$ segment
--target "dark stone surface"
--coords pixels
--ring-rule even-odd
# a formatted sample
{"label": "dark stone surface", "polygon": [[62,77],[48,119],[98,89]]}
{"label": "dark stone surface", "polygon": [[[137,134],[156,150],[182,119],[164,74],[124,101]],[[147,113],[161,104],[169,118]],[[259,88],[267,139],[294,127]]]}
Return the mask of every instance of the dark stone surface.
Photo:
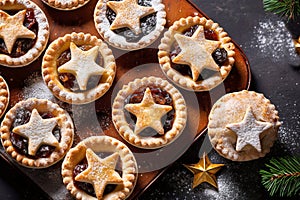
{"label": "dark stone surface", "polygon": [[[279,133],[279,137],[271,151],[266,157],[257,160],[245,162],[233,162],[223,158],[213,150],[208,154],[213,163],[224,163],[225,165],[217,174],[219,189],[217,190],[207,184],[202,184],[192,190],[192,186],[193,174],[188,171],[182,164],[196,163],[202,155],[202,151],[206,149],[201,147],[207,134],[202,135],[197,142],[153,184],[149,188],[140,198],[142,200],[166,199],[211,200],[253,200],[280,199],[275,197],[271,198],[261,184],[261,178],[258,171],[263,168],[270,158],[288,155],[300,155],[300,101],[300,56],[295,55],[291,34],[285,25],[285,22],[277,16],[271,13],[266,13],[263,9],[263,5],[261,0],[222,0],[194,0],[193,2],[206,14],[213,20],[221,25],[238,45],[242,48],[249,60],[252,73],[252,81],[250,89],[264,94],[275,105],[279,112],[280,120],[282,123]],[[299,25],[296,29],[300,29]]]}
{"label": "dark stone surface", "polygon": [[[213,150],[210,151],[209,156],[213,163],[224,163],[225,165],[217,174],[219,189],[217,190],[207,184],[202,184],[194,189],[191,188],[193,176],[182,164],[196,163],[204,150],[209,147],[201,148],[203,140],[207,139],[205,134],[196,141],[184,155],[176,162],[160,177],[154,182],[140,198],[142,200],[168,199],[209,200],[233,200],[237,199],[252,200],[276,199],[270,197],[261,184],[260,176],[258,172],[272,157],[276,157],[288,155],[300,155],[300,101],[300,57],[295,54],[292,44],[291,35],[285,25],[284,21],[271,13],[266,13],[263,9],[262,0],[222,0],[194,0],[198,7],[212,19],[220,24],[229,34],[236,43],[243,49],[249,60],[252,72],[252,83],[250,89],[264,94],[275,105],[279,112],[280,120],[283,123],[279,132],[279,137],[271,151],[266,157],[257,160],[245,162],[232,162],[220,156]],[[30,182],[12,169],[2,160],[0,160],[0,199],[10,200],[19,199],[46,199],[47,197],[41,192]]]}

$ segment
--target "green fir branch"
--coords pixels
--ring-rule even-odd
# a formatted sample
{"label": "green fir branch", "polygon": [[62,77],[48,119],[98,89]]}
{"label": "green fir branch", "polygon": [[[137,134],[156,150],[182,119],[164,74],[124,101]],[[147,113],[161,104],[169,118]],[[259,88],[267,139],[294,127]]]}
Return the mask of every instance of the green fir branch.
{"label": "green fir branch", "polygon": [[260,172],[262,178],[262,182],[263,186],[267,189],[271,196],[278,195],[282,197],[289,197],[294,196],[299,194],[300,190],[300,157],[286,157],[282,158],[277,158],[279,159],[271,158],[270,163],[265,166],[269,168],[269,171],[261,169]]}
{"label": "green fir branch", "polygon": [[263,3],[265,11],[272,12],[280,16],[280,17],[284,17],[288,19],[288,20],[292,20],[300,16],[300,5],[299,0],[263,0]]}

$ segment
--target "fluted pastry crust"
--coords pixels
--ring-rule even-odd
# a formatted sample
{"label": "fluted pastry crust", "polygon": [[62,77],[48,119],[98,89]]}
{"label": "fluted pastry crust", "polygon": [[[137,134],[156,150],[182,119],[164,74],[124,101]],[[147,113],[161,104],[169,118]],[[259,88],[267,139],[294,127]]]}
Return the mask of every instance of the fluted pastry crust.
{"label": "fluted pastry crust", "polygon": [[[27,167],[38,168],[43,168],[48,167],[54,164],[63,158],[63,157],[71,147],[73,143],[74,133],[74,128],[72,120],[68,113],[56,104],[46,99],[41,99],[31,98],[26,100],[19,102],[12,107],[6,114],[1,124],[0,133],[1,131],[1,141],[4,148],[9,155],[20,164]],[[25,109],[31,111],[35,109],[39,112],[44,113],[50,113],[57,121],[57,126],[60,128],[61,138],[58,145],[49,157],[43,158],[31,158],[25,155],[18,152],[13,145],[11,141],[11,134],[10,134],[12,126],[16,118],[17,112],[22,109]]]}
{"label": "fluted pastry crust", "polygon": [[[166,24],[166,16],[165,7],[161,0],[151,0],[151,6],[156,14],[156,24],[155,29],[148,34],[142,37],[139,41],[135,42],[130,42],[126,41],[125,37],[117,34],[110,29],[111,24],[110,23],[106,16],[107,7],[108,7],[107,3],[110,0],[99,0],[95,8],[94,15],[94,20],[95,26],[97,30],[103,39],[111,45],[117,48],[125,50],[132,50],[144,48],[149,45],[153,43],[160,35],[164,29],[164,25]],[[131,24],[132,22],[128,23]]]}
{"label": "fluted pastry crust", "polygon": [[[102,96],[108,91],[112,84],[115,76],[116,70],[116,66],[114,57],[112,52],[104,42],[91,34],[77,33],[74,32],[58,38],[51,43],[48,47],[43,58],[42,67],[42,73],[44,81],[53,94],[58,98],[63,101],[72,104],[83,104],[91,102],[96,100]],[[79,92],[75,92],[63,86],[59,79],[58,67],[57,62],[58,57],[65,51],[69,49],[71,43],[72,43],[78,46],[83,45],[98,46],[98,51],[101,56],[103,60],[103,66],[100,66],[104,69],[104,73],[101,75],[101,79],[97,86],[91,89],[83,90]],[[84,75],[81,73],[86,73],[83,71],[77,75]],[[80,65],[83,66],[87,65]]]}
{"label": "fluted pastry crust", "polygon": [[123,184],[118,184],[114,190],[110,193],[106,194],[102,197],[103,200],[114,199],[118,200],[125,199],[130,195],[134,188],[137,180],[137,164],[134,155],[126,145],[120,141],[112,137],[102,135],[104,136],[92,136],[87,138],[83,140],[70,150],[67,154],[63,162],[61,174],[62,172],[63,181],[67,188],[76,199],[81,200],[96,200],[97,198],[92,196],[81,190],[77,188],[74,184],[73,171],[76,165],[86,157],[86,153],[87,149],[90,149],[97,154],[103,152],[114,154],[114,153],[118,153],[122,164],[122,173],[121,177],[123,180]]}
{"label": "fluted pastry crust", "polygon": [[[118,93],[114,100],[112,108],[112,120],[116,128],[121,136],[127,141],[133,145],[140,148],[151,149],[158,148],[169,144],[175,140],[182,132],[185,127],[187,118],[187,110],[184,98],[178,90],[171,84],[167,81],[160,78],[150,76],[152,77],[145,77],[141,79],[136,79],[124,86]],[[134,129],[130,127],[124,115],[125,99],[138,89],[143,88],[147,88],[147,86],[151,86],[159,88],[164,90],[168,92],[172,98],[173,102],[173,107],[175,110],[175,119],[172,126],[171,130],[168,131],[162,134],[158,137],[145,136],[135,133]]]}
{"label": "fluted pastry crust", "polygon": [[34,2],[27,0],[1,0],[0,3],[0,10],[18,10],[33,9],[34,13],[34,16],[38,24],[38,31],[35,37],[36,37],[36,41],[34,45],[31,49],[27,50],[29,51],[23,55],[19,57],[12,57],[9,55],[4,54],[0,54],[0,64],[4,66],[11,67],[22,67],[27,65],[37,59],[44,50],[46,47],[49,37],[49,26],[48,21],[44,13]]}
{"label": "fluted pastry crust", "polygon": [[[269,151],[277,137],[278,129],[281,124],[279,121],[278,112],[273,104],[262,94],[251,91],[243,90],[243,91],[226,94],[217,101],[212,108],[209,116],[208,131],[208,135],[212,145],[217,152],[224,157],[234,161],[246,161],[260,158],[265,156]],[[248,140],[240,141],[246,145],[241,150],[237,145],[239,136],[232,127],[238,125],[239,129],[242,125],[247,135]],[[259,127],[253,123],[249,123],[249,118],[254,117],[255,123],[271,125],[264,128]],[[254,141],[256,132],[260,130],[259,137],[259,143],[257,148]],[[250,111],[253,114],[249,114]]]}
{"label": "fluted pastry crust", "polygon": [[[188,90],[197,91],[207,91],[212,89],[218,85],[223,82],[230,72],[233,66],[235,60],[234,59],[235,52],[234,51],[235,47],[227,33],[218,24],[209,19],[202,17],[197,16],[191,17],[182,18],[174,23],[164,35],[159,46],[159,50],[158,54],[159,62],[161,68],[168,78],[181,87]],[[215,73],[211,76],[202,80],[194,81],[191,77],[182,74],[171,67],[172,63],[170,56],[172,49],[173,44],[176,42],[175,35],[184,31],[195,25],[203,26],[204,29],[208,29],[213,31],[217,34],[218,38],[218,42],[220,42],[220,48],[224,48],[227,52],[227,62],[221,66],[218,73]],[[193,48],[192,47],[191,51],[200,51]]]}

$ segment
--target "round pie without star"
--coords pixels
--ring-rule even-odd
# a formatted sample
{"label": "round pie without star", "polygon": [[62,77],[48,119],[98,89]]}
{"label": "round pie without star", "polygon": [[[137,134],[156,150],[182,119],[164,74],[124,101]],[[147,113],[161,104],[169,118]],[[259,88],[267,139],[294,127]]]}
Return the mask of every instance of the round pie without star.
{"label": "round pie without star", "polygon": [[114,57],[112,52],[104,42],[96,37],[89,34],[79,33],[73,32],[57,39],[52,42],[47,49],[43,58],[42,67],[42,73],[44,81],[48,87],[56,97],[65,102],[73,104],[85,104],[96,100],[102,96],[108,91],[112,84],[116,73],[116,66]]}
{"label": "round pie without star", "polygon": [[211,20],[201,17],[196,16],[192,17],[182,18],[174,23],[164,35],[159,46],[158,58],[161,68],[168,78],[181,87],[188,90],[197,91],[209,91],[224,81],[232,69],[234,63],[235,47],[227,33],[219,25]]}
{"label": "round pie without star", "polygon": [[104,40],[114,47],[125,50],[134,50],[143,48],[153,43],[160,35],[163,30],[166,23],[166,16],[165,7],[161,0],[119,0],[115,1],[109,0],[99,0],[95,8],[94,15],[94,22],[97,30]]}
{"label": "round pie without star", "polygon": [[72,146],[74,134],[74,129],[72,120],[68,113],[57,105],[48,100],[42,99],[31,98],[20,102],[19,102],[7,112],[1,124],[0,132],[2,144],[7,153],[20,164],[27,167],[38,168],[43,168],[51,166],[60,160]]}
{"label": "round pie without star", "polygon": [[130,195],[134,188],[137,180],[137,164],[134,155],[125,144],[114,138],[107,136],[92,136],[83,140],[70,150],[67,154],[62,165],[62,173],[63,181],[67,188],[75,198],[80,200],[87,199],[101,199],[105,200],[112,199],[125,199]]}
{"label": "round pie without star", "polygon": [[49,36],[49,25],[46,17],[42,10],[34,3],[28,0],[10,0],[12,1],[0,0],[0,22],[1,20],[0,29],[0,65],[11,67],[21,67],[29,64],[38,58],[45,48],[47,44]]}
{"label": "round pie without star", "polygon": [[224,157],[234,161],[246,161],[260,158],[266,155],[269,151],[277,137],[278,129],[281,124],[279,121],[278,113],[273,104],[262,94],[257,93],[253,91],[249,91],[243,90],[243,91],[226,94],[217,101],[213,106],[209,115],[208,134],[212,145],[217,152]]}
{"label": "round pie without star", "polygon": [[169,144],[175,140],[182,132],[186,124],[187,114],[185,100],[179,91],[167,81],[157,77],[145,77],[141,79],[136,79],[124,86],[118,93],[114,100],[112,107],[112,120],[119,133],[126,141],[135,146],[141,148],[150,149],[159,148]]}

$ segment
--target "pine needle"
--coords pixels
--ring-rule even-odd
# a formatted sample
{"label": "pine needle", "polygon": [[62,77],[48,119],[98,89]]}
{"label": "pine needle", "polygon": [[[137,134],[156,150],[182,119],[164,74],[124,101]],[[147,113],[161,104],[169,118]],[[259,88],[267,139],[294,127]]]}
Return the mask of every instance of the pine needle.
{"label": "pine needle", "polygon": [[271,196],[278,195],[282,197],[290,197],[299,194],[300,190],[300,157],[285,157],[276,159],[274,158],[270,160],[270,164],[266,164],[270,171],[264,170],[259,170],[262,178],[262,183],[267,190]]}
{"label": "pine needle", "polygon": [[263,3],[265,11],[272,12],[280,16],[280,17],[284,17],[288,19],[288,20],[292,20],[299,16],[300,16],[300,5],[299,0],[263,0]]}

